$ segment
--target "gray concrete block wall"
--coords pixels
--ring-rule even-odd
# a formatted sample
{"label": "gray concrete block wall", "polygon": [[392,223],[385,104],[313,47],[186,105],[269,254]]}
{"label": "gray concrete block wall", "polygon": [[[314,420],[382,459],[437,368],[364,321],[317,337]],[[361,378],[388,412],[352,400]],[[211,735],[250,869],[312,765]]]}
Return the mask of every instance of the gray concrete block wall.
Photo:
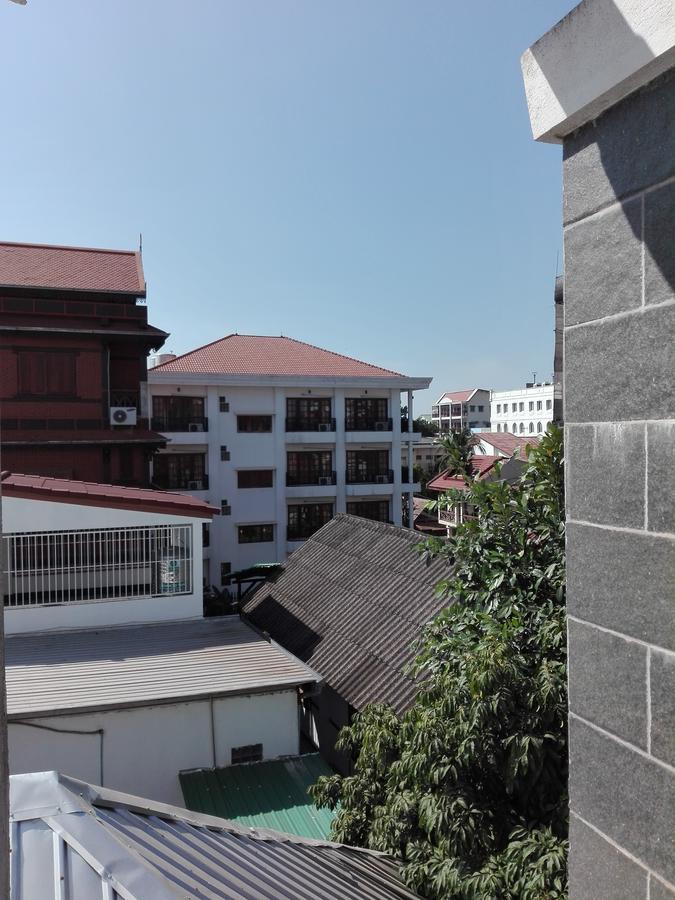
{"label": "gray concrete block wall", "polygon": [[569,636],[571,853],[570,858],[570,895],[573,900],[626,897],[653,900],[675,897],[675,162],[670,133],[675,87],[672,71],[607,111],[564,141],[565,291],[564,372],[568,533],[567,542]]}

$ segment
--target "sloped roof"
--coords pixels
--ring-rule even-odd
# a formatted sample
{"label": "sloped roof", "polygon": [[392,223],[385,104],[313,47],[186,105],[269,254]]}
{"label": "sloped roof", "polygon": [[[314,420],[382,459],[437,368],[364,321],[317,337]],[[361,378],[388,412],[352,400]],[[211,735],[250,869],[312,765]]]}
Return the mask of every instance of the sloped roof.
{"label": "sloped roof", "polygon": [[102,249],[20,243],[0,242],[0,286],[31,287],[43,289],[73,290],[131,294],[140,297],[145,296],[145,285],[141,255],[138,251]]}
{"label": "sloped roof", "polygon": [[216,696],[239,695],[265,690],[285,690],[321,680],[314,671],[280,647],[266,640],[238,617],[231,616],[152,624],[25,634],[5,638],[5,653],[8,720],[95,710],[137,707],[153,703],[185,701]]}
{"label": "sloped roof", "polygon": [[[460,476],[450,474],[450,470],[446,470],[432,479],[427,484],[427,490],[442,492],[452,489],[459,490],[466,490],[466,485],[463,478]],[[498,456],[478,454],[474,454],[471,460],[471,473],[473,477],[482,478],[493,468],[496,463],[501,461],[502,457]]]}
{"label": "sloped roof", "polygon": [[152,369],[150,373],[188,373],[211,374],[358,377],[404,377],[399,373],[370,364],[287,337],[231,334],[218,340],[196,349]]}
{"label": "sloped roof", "polygon": [[167,900],[186,897],[215,900],[387,900],[417,897],[401,883],[395,863],[383,854],[323,841],[317,841],[264,829],[256,829],[95,786],[55,772],[15,775],[10,778],[11,896],[21,900],[43,900],[47,895],[67,899],[104,897],[114,900]]}
{"label": "sloped roof", "polygon": [[206,814],[219,816],[242,825],[271,828],[304,837],[327,840],[336,811],[315,807],[307,790],[322,776],[333,775],[334,771],[317,752],[304,755],[211,769],[198,769],[181,772],[179,778],[187,809]]}
{"label": "sloped roof", "polygon": [[435,405],[446,402],[457,403],[469,401],[474,394],[478,391],[483,390],[487,392],[487,389],[473,388],[473,389],[458,391],[444,393]]}
{"label": "sloped roof", "polygon": [[410,704],[417,690],[414,681],[403,672],[414,656],[413,644],[423,628],[448,602],[437,595],[434,587],[447,571],[442,559],[426,564],[414,549],[424,537],[410,530],[341,513],[314,534],[288,558],[284,571],[275,582],[262,584],[244,604],[244,613],[251,621],[322,675],[328,685],[358,710],[370,703],[387,702],[400,712]]}
{"label": "sloped roof", "polygon": [[517,449],[521,449],[521,454],[526,446],[535,446],[539,440],[538,436],[531,435],[526,437],[513,434],[509,432],[481,432],[476,435],[480,440],[486,442],[503,454],[510,457]]}
{"label": "sloped roof", "polygon": [[80,505],[155,512],[173,515],[182,515],[201,518],[212,518],[217,510],[204,501],[187,495],[172,492],[87,482],[47,476],[12,473],[4,471],[0,475],[3,496],[76,504]]}

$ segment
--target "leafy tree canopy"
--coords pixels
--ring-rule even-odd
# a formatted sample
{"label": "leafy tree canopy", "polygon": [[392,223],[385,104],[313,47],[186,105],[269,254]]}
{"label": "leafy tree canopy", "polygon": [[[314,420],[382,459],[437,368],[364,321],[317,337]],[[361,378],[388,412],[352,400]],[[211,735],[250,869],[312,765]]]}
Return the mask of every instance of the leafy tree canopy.
{"label": "leafy tree canopy", "polygon": [[333,828],[333,839],[398,855],[406,882],[428,898],[510,898],[520,900],[552,900],[566,896],[567,770],[566,721],[566,667],[562,443],[560,430],[552,426],[536,448],[530,449],[526,468],[518,483],[467,481],[477,518],[460,525],[452,541],[429,540],[423,552],[448,557],[448,577],[438,587],[454,602],[426,629],[414,669],[422,684],[417,699],[401,719],[387,706],[369,706],[340,734],[339,745],[354,754],[354,775],[322,778],[312,790],[316,803],[338,809]]}

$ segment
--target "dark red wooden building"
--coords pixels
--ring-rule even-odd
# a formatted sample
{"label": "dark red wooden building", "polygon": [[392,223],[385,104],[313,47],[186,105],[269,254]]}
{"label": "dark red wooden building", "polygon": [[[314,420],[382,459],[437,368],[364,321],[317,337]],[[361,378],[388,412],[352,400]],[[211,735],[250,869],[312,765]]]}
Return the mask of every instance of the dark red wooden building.
{"label": "dark red wooden building", "polygon": [[51,475],[86,481],[147,486],[150,456],[166,441],[148,428],[146,387],[148,353],[161,347],[168,334],[147,323],[146,292],[140,252],[8,243],[0,243],[0,432],[2,468],[22,473]]}

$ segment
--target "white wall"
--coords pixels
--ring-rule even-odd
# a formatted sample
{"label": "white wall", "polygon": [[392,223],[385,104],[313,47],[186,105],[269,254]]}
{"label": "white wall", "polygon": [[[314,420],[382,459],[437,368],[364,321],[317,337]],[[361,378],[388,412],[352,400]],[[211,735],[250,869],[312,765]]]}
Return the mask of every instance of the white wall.
{"label": "white wall", "polygon": [[[506,391],[493,391],[491,397],[491,413],[492,431],[507,431],[513,433],[513,423],[517,426],[517,434],[527,436],[532,434],[536,435],[545,432],[547,425],[554,419],[554,399],[559,388],[552,384],[542,384],[529,388],[525,388]],[[541,402],[541,410],[537,409],[537,402]],[[534,410],[529,409],[530,403],[534,404]],[[530,423],[533,423],[533,432],[529,429]],[[517,408],[515,412],[512,408],[514,402]],[[547,410],[547,402],[551,404]],[[524,408],[520,410],[521,402]],[[520,430],[521,422],[524,427]]]}
{"label": "white wall", "polygon": [[[170,443],[166,452],[202,452],[206,454],[210,489],[194,494],[218,507],[227,499],[232,515],[215,517],[211,526],[208,581],[219,586],[221,563],[229,563],[233,572],[259,562],[282,562],[289,552],[286,537],[288,503],[332,502],[336,513],[345,511],[348,491],[345,484],[346,449],[385,447],[390,450],[389,466],[394,472],[394,485],[358,485],[358,496],[376,497],[384,493],[390,496],[393,520],[401,524],[401,474],[400,470],[401,448],[400,420],[401,388],[364,387],[359,384],[347,387],[329,379],[320,385],[305,388],[277,385],[245,386],[228,384],[202,384],[175,374],[173,384],[162,381],[150,384],[151,395],[201,396],[205,398],[205,413],[208,418],[208,432],[199,433],[197,444],[195,434],[167,433]],[[337,484],[329,489],[286,487],[286,452],[319,449],[331,449]],[[336,432],[285,433],[286,397],[332,398],[332,416],[336,421]],[[393,421],[393,433],[369,432],[349,433],[348,440],[344,429],[345,397],[366,397],[371,398],[386,397],[389,402],[389,416]],[[237,470],[253,468],[274,470],[274,487],[262,489],[237,489]],[[244,524],[275,524],[274,542],[238,544],[238,526]],[[237,415],[260,414],[273,416],[272,434],[237,432]],[[226,446],[230,454],[230,461],[221,461],[220,446]],[[219,399],[226,396],[230,411],[220,412]]]}
{"label": "white wall", "polygon": [[11,634],[58,629],[100,627],[168,620],[198,618],[203,615],[202,575],[203,571],[202,536],[202,524],[205,520],[192,517],[28,499],[3,496],[3,529],[5,534],[40,531],[68,531],[86,529],[163,525],[192,525],[193,553],[193,580],[191,593],[174,596],[74,602],[59,605],[4,609],[5,634]]}
{"label": "white wall", "polygon": [[10,774],[50,770],[57,770],[74,777],[154,800],[184,806],[177,773],[184,769],[230,765],[232,747],[262,742],[264,759],[297,754],[299,750],[299,730],[296,692],[292,691],[215,699],[213,703],[213,731],[210,700],[28,720],[51,728],[88,731],[103,730],[103,734],[62,734],[13,722],[8,722]]}

